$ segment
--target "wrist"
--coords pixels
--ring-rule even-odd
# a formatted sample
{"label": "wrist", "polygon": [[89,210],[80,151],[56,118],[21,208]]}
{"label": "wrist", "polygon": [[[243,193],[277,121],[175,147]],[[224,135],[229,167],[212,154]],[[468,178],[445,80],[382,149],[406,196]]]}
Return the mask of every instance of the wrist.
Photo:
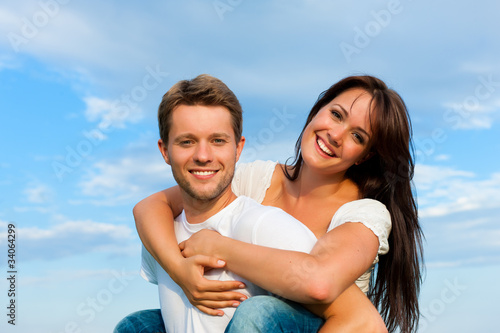
{"label": "wrist", "polygon": [[217,237],[214,238],[212,246],[212,255],[217,258],[225,261],[229,260],[230,248],[230,246],[231,238],[217,234]]}
{"label": "wrist", "polygon": [[164,253],[166,254],[158,257],[160,258],[155,258],[165,271],[170,274],[173,273],[178,272],[179,269],[183,269],[181,267],[184,258],[179,250],[175,251],[169,251],[169,253]]}
{"label": "wrist", "polygon": [[166,265],[166,267],[163,267],[165,270],[174,281],[178,284],[179,284],[179,278],[178,278],[184,270],[183,265],[186,258],[185,259],[179,251],[179,255],[175,255],[174,258],[170,258],[170,259]]}

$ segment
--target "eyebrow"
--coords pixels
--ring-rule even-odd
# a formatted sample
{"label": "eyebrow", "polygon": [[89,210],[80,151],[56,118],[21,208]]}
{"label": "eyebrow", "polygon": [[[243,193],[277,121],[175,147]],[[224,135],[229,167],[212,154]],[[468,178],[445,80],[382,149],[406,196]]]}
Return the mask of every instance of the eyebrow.
{"label": "eyebrow", "polygon": [[[334,104],[331,106],[338,106],[347,117],[351,114],[341,105],[339,104]],[[369,133],[364,129],[358,126],[354,128],[360,131],[365,134],[368,138],[369,139],[371,139],[371,137]]]}
{"label": "eyebrow", "polygon": [[[198,137],[191,133],[187,133],[179,135],[175,139],[172,141],[176,143],[187,139],[191,139],[196,140],[197,138]],[[230,139],[232,137],[228,134],[223,132],[218,132],[211,134],[209,137],[209,139],[220,138]]]}
{"label": "eyebrow", "polygon": [[189,133],[185,133],[187,134],[182,134],[174,138],[173,141],[175,143],[177,143],[187,139],[193,139],[197,138],[193,135]]}
{"label": "eyebrow", "polygon": [[223,138],[229,140],[231,139],[231,136],[228,134],[224,132],[219,132],[221,133],[214,133],[209,137],[210,139],[219,138]]}

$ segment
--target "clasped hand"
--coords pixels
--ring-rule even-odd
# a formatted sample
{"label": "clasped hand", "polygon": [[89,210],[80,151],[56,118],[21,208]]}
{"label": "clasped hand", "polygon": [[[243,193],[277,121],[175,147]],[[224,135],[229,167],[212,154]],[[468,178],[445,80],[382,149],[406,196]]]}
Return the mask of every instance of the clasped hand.
{"label": "clasped hand", "polygon": [[191,304],[206,314],[217,316],[221,316],[225,313],[220,308],[239,306],[240,302],[248,298],[243,294],[234,290],[246,287],[241,281],[229,281],[209,280],[204,276],[205,270],[216,268],[221,268],[225,266],[225,262],[213,256],[214,244],[216,238],[221,236],[217,232],[209,230],[201,230],[179,244],[182,253],[185,258],[180,264],[180,267],[175,271],[178,273],[174,279],[183,290]]}

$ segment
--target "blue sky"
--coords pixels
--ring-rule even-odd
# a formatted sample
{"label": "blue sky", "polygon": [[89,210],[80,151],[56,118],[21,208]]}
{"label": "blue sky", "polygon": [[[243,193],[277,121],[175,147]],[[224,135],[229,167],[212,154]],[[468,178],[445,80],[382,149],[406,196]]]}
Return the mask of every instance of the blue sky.
{"label": "blue sky", "polygon": [[241,160],[268,159],[284,161],[292,155],[294,143],[308,112],[320,92],[347,75],[363,73],[380,77],[404,97],[412,118],[417,161],[415,181],[422,227],[425,233],[426,272],[420,301],[424,316],[420,332],[443,332],[494,331],[499,288],[492,278],[500,274],[500,173],[498,153],[500,149],[500,46],[497,2],[406,0],[348,2],[304,0],[247,1],[243,0],[200,1],[97,1],[41,0],[3,3],[0,7],[0,220],[1,269],[7,277],[7,233],[10,222],[16,226],[16,327],[7,324],[8,280],[0,282],[0,298],[5,313],[0,325],[1,332],[109,332],[122,317],[135,310],[159,307],[155,287],[139,278],[140,244],[131,213],[133,205],[146,196],[173,184],[173,180],[157,149],[156,111],[162,95],[173,83],[205,72],[220,78],[237,94],[244,108],[244,134],[248,141]]}

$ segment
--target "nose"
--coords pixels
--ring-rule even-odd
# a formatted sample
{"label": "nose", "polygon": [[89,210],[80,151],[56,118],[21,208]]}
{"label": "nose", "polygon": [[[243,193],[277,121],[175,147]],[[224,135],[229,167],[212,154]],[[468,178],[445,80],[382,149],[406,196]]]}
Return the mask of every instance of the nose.
{"label": "nose", "polygon": [[196,163],[205,164],[211,162],[213,159],[212,150],[209,144],[205,142],[199,142],[199,143],[196,148],[193,158]]}
{"label": "nose", "polygon": [[340,124],[333,127],[327,132],[327,136],[330,144],[334,145],[336,147],[340,146],[342,144],[344,136],[346,132],[346,128]]}

